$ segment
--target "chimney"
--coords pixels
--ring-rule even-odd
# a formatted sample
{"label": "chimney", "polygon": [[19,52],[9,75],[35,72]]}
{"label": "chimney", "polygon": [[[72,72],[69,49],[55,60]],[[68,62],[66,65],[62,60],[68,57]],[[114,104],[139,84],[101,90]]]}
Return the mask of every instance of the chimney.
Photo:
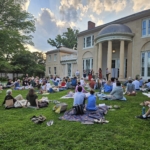
{"label": "chimney", "polygon": [[95,28],[95,23],[91,21],[88,21],[88,30]]}

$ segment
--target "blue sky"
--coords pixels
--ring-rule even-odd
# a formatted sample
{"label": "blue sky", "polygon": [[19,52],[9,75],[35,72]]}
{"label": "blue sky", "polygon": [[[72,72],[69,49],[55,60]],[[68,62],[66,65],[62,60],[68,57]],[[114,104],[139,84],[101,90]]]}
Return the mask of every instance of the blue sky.
{"label": "blue sky", "polygon": [[96,26],[107,23],[112,21],[132,14],[141,11],[148,9],[150,9],[150,5],[149,0],[26,0],[25,9],[29,12],[34,15],[37,21],[36,22],[36,32],[33,34],[34,38],[33,37],[34,46],[28,46],[31,51],[35,50],[39,50],[44,52],[55,48],[50,46],[46,41],[50,38],[54,39],[58,34],[62,34],[66,29],[68,27],[79,29],[79,31],[82,31],[87,29],[87,23],[88,21],[92,21],[96,23]]}

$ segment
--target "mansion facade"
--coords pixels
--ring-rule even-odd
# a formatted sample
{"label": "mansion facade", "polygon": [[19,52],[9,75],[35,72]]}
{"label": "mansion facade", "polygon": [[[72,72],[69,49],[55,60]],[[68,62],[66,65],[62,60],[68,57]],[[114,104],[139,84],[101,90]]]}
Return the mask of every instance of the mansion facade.
{"label": "mansion facade", "polygon": [[[141,12],[125,17],[97,27],[95,27],[95,23],[88,21],[88,29],[79,33],[78,36],[78,44],[76,57],[76,67],[71,66],[71,73],[72,71],[71,77],[76,72],[77,68],[82,76],[84,69],[87,73],[91,70],[93,70],[95,74],[98,73],[99,68],[101,68],[103,77],[106,77],[106,69],[108,68],[109,72],[111,73],[111,77],[119,78],[119,80],[123,80],[129,76],[133,78],[137,75],[140,75],[143,79],[147,80],[150,76],[150,10],[146,10]],[[62,75],[71,75],[67,72],[69,67],[67,64],[65,68],[66,72]],[[48,63],[46,63],[46,75],[48,75],[48,67]],[[50,50],[47,54],[47,60],[49,55]],[[76,50],[69,50],[73,52]],[[70,63],[66,61],[66,64]],[[61,64],[61,61],[58,63]]]}

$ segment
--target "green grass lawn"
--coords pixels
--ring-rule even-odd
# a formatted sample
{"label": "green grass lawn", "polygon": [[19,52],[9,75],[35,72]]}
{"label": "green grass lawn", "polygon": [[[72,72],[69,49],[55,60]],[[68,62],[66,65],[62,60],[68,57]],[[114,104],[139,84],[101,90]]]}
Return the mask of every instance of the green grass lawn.
{"label": "green grass lawn", "polygon": [[[0,110],[0,149],[3,150],[67,150],[129,150],[143,150],[141,149],[149,150],[150,148],[148,139],[150,135],[150,120],[135,119],[135,116],[141,114],[142,107],[138,104],[149,98],[143,95],[139,92],[136,97],[127,97],[128,101],[103,101],[97,100],[97,104],[101,103],[105,103],[109,105],[113,105],[116,104],[121,106],[121,109],[114,111],[109,111],[105,117],[106,119],[110,121],[108,124],[83,125],[78,122],[61,121],[57,118],[64,114],[57,114],[52,111],[54,104],[50,103],[49,107],[40,109],[38,110],[26,108],[20,108],[5,110],[1,105]],[[57,100],[68,103],[68,109],[72,108],[73,99],[58,99],[67,93],[67,91],[56,93],[47,95],[50,100]],[[47,117],[47,121],[54,120],[54,124],[51,126],[47,126],[45,122],[41,124],[35,124],[29,120],[34,115],[39,115],[41,114]],[[20,94],[22,94],[24,98],[27,94],[27,90],[22,90],[20,91],[13,91],[13,96]],[[0,95],[0,102],[1,104],[5,96],[5,89]],[[43,97],[39,94],[39,98]]]}

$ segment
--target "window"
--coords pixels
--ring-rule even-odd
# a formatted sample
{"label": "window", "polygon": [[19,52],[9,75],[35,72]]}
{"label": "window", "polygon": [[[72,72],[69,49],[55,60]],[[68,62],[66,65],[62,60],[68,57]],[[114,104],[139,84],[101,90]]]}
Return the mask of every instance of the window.
{"label": "window", "polygon": [[94,46],[94,35],[92,35],[90,36],[84,37],[84,40],[83,47],[86,48]]}
{"label": "window", "polygon": [[84,49],[85,47],[85,37],[84,39]]}
{"label": "window", "polygon": [[56,73],[56,67],[54,67],[54,73],[56,76],[57,71]]}
{"label": "window", "polygon": [[87,73],[91,70],[93,69],[93,59],[91,58],[86,58],[88,59],[83,59],[83,70],[87,71],[85,72]]}
{"label": "window", "polygon": [[150,19],[146,19],[148,20],[143,20],[142,23],[142,37],[145,37],[150,36]]}
{"label": "window", "polygon": [[49,55],[49,61],[51,61],[51,55]]}
{"label": "window", "polygon": [[146,21],[147,20],[143,21],[142,26],[142,36],[146,36]]}
{"label": "window", "polygon": [[91,37],[92,36],[86,38],[86,47],[90,47],[91,45]]}
{"label": "window", "polygon": [[54,54],[54,61],[58,60],[57,59],[57,54]]}
{"label": "window", "polygon": [[150,52],[148,52],[148,53],[147,57],[148,55],[147,62],[147,76],[150,76]]}
{"label": "window", "polygon": [[49,67],[49,74],[51,74],[51,67]]}
{"label": "window", "polygon": [[150,36],[150,19],[148,22],[148,33]]}
{"label": "window", "polygon": [[142,53],[141,60],[141,76],[144,76],[144,72],[145,72],[144,68],[145,60],[144,62],[145,58],[145,53]]}
{"label": "window", "polygon": [[94,44],[94,34],[92,37],[92,47]]}

